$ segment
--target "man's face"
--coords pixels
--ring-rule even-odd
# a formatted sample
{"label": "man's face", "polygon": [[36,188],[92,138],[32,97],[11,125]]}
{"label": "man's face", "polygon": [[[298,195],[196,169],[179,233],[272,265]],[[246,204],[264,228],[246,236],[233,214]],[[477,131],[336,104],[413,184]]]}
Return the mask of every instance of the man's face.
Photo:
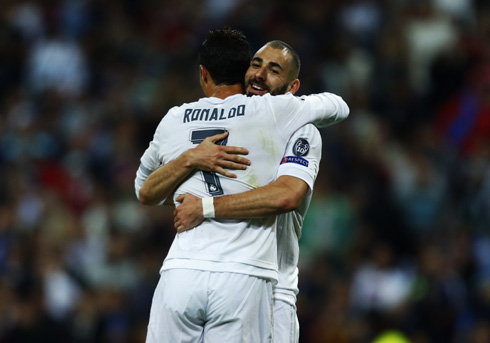
{"label": "man's face", "polygon": [[255,54],[245,75],[245,91],[248,96],[257,95],[263,95],[267,93],[274,95],[283,94],[290,90],[290,86],[289,77],[291,69],[291,58],[286,50],[272,48],[266,45]]}

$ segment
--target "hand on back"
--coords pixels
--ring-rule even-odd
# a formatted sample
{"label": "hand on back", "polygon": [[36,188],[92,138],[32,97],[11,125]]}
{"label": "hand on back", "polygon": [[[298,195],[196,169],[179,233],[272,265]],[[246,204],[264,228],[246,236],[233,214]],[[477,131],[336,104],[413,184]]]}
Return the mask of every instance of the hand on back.
{"label": "hand on back", "polygon": [[241,155],[246,155],[249,153],[245,148],[232,146],[220,145],[215,143],[227,138],[229,132],[215,135],[206,138],[196,147],[187,151],[186,153],[189,160],[189,164],[195,169],[198,169],[204,171],[215,172],[227,177],[236,178],[236,174],[231,173],[227,170],[244,170],[250,163],[250,161]]}

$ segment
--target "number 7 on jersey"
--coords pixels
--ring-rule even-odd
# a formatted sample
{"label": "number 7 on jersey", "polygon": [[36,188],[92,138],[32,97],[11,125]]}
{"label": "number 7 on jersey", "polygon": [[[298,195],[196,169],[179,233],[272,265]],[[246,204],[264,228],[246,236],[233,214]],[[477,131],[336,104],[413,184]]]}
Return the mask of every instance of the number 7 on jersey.
{"label": "number 7 on jersey", "polygon": [[[203,176],[207,191],[210,195],[215,196],[223,195],[223,190],[220,183],[219,176],[212,172],[200,171]],[[227,132],[227,130],[223,128],[214,128],[210,129],[203,129],[193,130],[191,133],[191,137],[190,139],[193,144],[199,144],[206,138],[217,134],[221,134]],[[222,145],[227,145],[227,138],[224,139],[216,142],[215,144]]]}

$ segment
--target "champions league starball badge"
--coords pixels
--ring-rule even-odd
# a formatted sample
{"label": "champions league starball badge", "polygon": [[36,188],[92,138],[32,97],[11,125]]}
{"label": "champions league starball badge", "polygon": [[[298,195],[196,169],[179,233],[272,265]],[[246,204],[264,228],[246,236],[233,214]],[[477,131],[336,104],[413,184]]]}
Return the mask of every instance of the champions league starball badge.
{"label": "champions league starball badge", "polygon": [[294,155],[299,156],[306,156],[309,152],[310,147],[308,142],[306,139],[300,138],[294,143],[293,150]]}

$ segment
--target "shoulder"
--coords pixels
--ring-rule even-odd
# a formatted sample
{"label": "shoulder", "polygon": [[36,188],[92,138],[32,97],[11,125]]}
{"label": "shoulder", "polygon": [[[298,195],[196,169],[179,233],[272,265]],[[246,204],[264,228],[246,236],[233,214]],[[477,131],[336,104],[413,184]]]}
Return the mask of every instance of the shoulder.
{"label": "shoulder", "polygon": [[262,102],[262,104],[267,106],[274,110],[274,112],[283,114],[288,113],[293,113],[297,111],[297,109],[305,105],[301,98],[294,95],[288,92],[289,93],[279,95],[275,95],[267,94],[260,96],[254,96],[251,98],[257,98],[256,101],[258,102]]}
{"label": "shoulder", "polygon": [[299,102],[300,98],[296,96],[295,96],[291,93],[287,92],[289,93],[277,95],[272,95],[269,93],[262,95],[256,95],[248,96],[248,99],[250,99],[250,101],[257,102],[269,102],[273,103],[277,102],[280,103],[284,103],[285,101],[298,100]]}
{"label": "shoulder", "polygon": [[292,138],[296,137],[300,137],[314,139],[320,139],[321,141],[321,134],[320,132],[316,126],[312,124],[306,124],[293,133]]}
{"label": "shoulder", "polygon": [[306,152],[306,154],[311,150],[313,156],[316,156],[317,153],[321,153],[322,145],[322,140],[321,135],[319,131],[315,126],[311,124],[307,124],[302,127],[293,133],[289,139],[288,144],[289,149],[291,149],[295,155],[301,155],[300,152]]}
{"label": "shoulder", "polygon": [[288,93],[276,95],[272,95],[269,93],[265,94],[261,96],[253,96],[255,97],[259,97],[267,101],[276,102],[293,101],[297,100],[300,101],[300,97],[298,97],[289,92]]}
{"label": "shoulder", "polygon": [[193,102],[184,103],[180,105],[171,107],[166,113],[163,118],[164,120],[168,120],[172,118],[179,117],[187,110],[197,108],[202,104],[202,100],[207,98],[203,98]]}

